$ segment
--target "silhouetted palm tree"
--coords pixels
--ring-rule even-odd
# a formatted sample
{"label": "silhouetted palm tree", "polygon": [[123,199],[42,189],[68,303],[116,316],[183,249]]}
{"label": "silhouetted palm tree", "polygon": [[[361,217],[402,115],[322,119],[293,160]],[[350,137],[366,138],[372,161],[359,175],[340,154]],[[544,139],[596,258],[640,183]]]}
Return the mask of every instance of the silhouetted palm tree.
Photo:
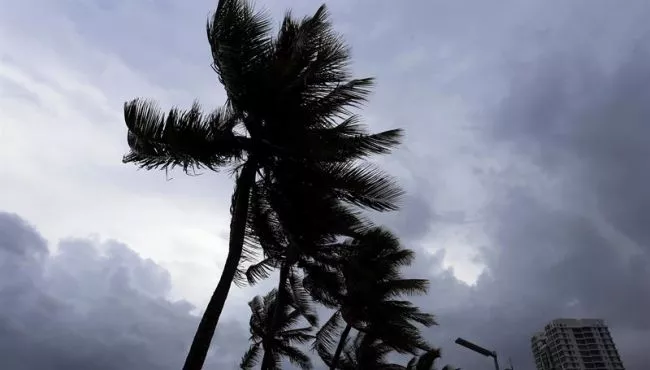
{"label": "silhouetted palm tree", "polygon": [[431,349],[421,335],[420,330],[416,325],[430,326],[435,324],[433,316],[422,312],[410,302],[398,299],[402,295],[424,294],[427,289],[428,281],[423,279],[406,279],[401,276],[400,268],[409,265],[414,257],[413,252],[400,246],[398,239],[389,232],[380,228],[374,228],[356,237],[338,249],[337,258],[333,263],[335,267],[328,269],[321,264],[313,268],[307,267],[304,285],[316,301],[336,310],[329,320],[318,330],[314,347],[331,369],[335,369],[350,332],[354,329],[365,334],[370,338],[381,341],[382,348],[399,352],[417,354]]}
{"label": "silhouetted palm tree", "polygon": [[352,79],[348,71],[349,57],[348,48],[332,30],[323,6],[314,15],[296,23],[288,13],[275,39],[271,34],[271,21],[265,14],[257,12],[244,0],[220,0],[216,11],[206,27],[214,62],[213,66],[228,96],[225,106],[205,115],[196,103],[188,110],[171,109],[166,116],[153,103],[137,99],[125,104],[125,119],[128,129],[128,141],[131,151],[123,159],[147,169],[167,169],[179,166],[189,173],[205,168],[215,171],[223,167],[231,167],[236,174],[235,190],[232,197],[229,251],[220,280],[202,317],[184,366],[185,370],[201,369],[242,254],[252,189],[258,183],[263,185],[278,180],[276,170],[282,162],[303,168],[308,178],[291,177],[296,184],[308,185],[315,180],[333,196],[348,203],[381,211],[395,208],[395,200],[400,192],[375,168],[357,165],[356,161],[372,154],[385,153],[400,142],[401,130],[393,130],[371,135],[349,111],[365,101],[372,83],[372,79]]}
{"label": "silhouetted palm tree", "polygon": [[[308,305],[304,306],[309,299],[299,285],[290,286],[290,304],[286,305],[281,309],[276,328],[271,333],[269,321],[274,316],[277,305],[278,292],[274,289],[264,297],[256,296],[249,304],[252,312],[250,323],[251,341],[253,342],[248,350],[244,355],[241,362],[241,369],[251,369],[255,367],[262,351],[270,356],[271,362],[267,365],[269,369],[279,369],[283,357],[303,369],[311,369],[311,359],[295,345],[305,345],[314,338],[312,334],[316,320],[315,316]],[[309,320],[310,326],[294,328],[304,316]]]}
{"label": "silhouetted palm tree", "polygon": [[[272,184],[254,189],[253,196],[255,206],[251,207],[250,227],[256,229],[251,234],[256,236],[257,240],[253,241],[253,245],[261,245],[265,257],[262,261],[250,266],[246,272],[247,281],[252,284],[263,278],[267,277],[273,268],[280,267],[280,275],[275,318],[271,318],[269,331],[273,331],[278,316],[286,303],[286,293],[290,290],[281,288],[287,285],[289,281],[300,274],[300,268],[303,264],[326,259],[332,247],[342,235],[352,235],[362,231],[366,226],[359,216],[342,205],[340,201],[328,193],[329,189],[318,189],[318,185],[308,187],[292,185],[291,181],[287,184],[279,186]],[[261,369],[267,369],[272,360],[266,352]],[[301,171],[291,168],[288,172],[294,174]]]}

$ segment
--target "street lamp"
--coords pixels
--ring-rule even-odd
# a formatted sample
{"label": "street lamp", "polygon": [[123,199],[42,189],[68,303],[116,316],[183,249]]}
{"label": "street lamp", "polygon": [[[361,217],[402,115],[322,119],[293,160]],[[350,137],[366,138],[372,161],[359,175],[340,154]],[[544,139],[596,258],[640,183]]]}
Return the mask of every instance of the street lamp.
{"label": "street lamp", "polygon": [[487,357],[492,357],[494,361],[495,370],[500,370],[500,369],[497,357],[497,353],[494,351],[490,351],[482,347],[461,338],[456,338],[455,343],[467,348],[473,351],[483,355]]}

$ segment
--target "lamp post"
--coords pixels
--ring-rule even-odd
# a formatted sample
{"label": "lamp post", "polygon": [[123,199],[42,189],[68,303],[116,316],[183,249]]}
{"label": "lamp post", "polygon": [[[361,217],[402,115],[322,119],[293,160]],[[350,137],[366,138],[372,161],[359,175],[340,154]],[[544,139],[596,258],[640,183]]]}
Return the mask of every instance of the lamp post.
{"label": "lamp post", "polygon": [[497,357],[497,353],[494,351],[490,351],[482,347],[461,338],[456,338],[455,343],[467,348],[473,351],[483,355],[487,357],[492,357],[494,361],[495,370],[500,370],[500,369]]}

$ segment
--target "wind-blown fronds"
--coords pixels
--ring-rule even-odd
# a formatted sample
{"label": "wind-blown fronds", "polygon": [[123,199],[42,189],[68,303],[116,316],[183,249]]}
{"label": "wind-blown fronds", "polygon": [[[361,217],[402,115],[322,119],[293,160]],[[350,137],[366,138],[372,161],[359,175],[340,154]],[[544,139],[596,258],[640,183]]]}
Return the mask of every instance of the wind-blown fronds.
{"label": "wind-blown fronds", "polygon": [[177,166],[181,167],[187,172],[194,169],[207,168],[215,171],[221,166],[241,158],[243,139],[236,136],[233,130],[239,122],[227,108],[220,108],[208,115],[201,114],[200,106],[196,102],[189,110],[171,109],[167,115],[162,113],[154,102],[136,99],[124,104],[124,116],[128,130],[128,143],[131,150],[122,160],[126,163],[134,163],[146,169],[160,168],[165,169]]}
{"label": "wind-blown fronds", "polygon": [[251,335],[250,339],[252,343],[250,348],[244,355],[240,364],[242,369],[252,369],[259,361],[260,355],[264,352],[269,352],[273,362],[271,368],[278,370],[283,356],[302,369],[311,369],[312,365],[308,356],[295,346],[306,344],[314,338],[312,334],[313,326],[295,328],[303,314],[298,310],[287,307],[283,309],[276,326],[277,330],[270,332],[270,320],[273,316],[277,299],[277,292],[275,288],[264,297],[256,296],[249,304],[251,310],[250,329]]}
{"label": "wind-blown fronds", "polygon": [[[384,229],[373,228],[342,245],[348,244],[349,248],[338,248],[338,260],[331,264],[337,267],[331,269],[315,268],[316,273],[305,278],[304,285],[316,301],[338,310],[317,333],[313,347],[325,362],[335,369],[340,358],[340,351],[344,347],[351,328],[380,343],[383,350],[415,354],[432,349],[422,337],[419,326],[429,327],[436,324],[433,316],[422,312],[410,302],[394,299],[404,295],[425,294],[428,282],[422,279],[404,279],[398,271],[412,260],[414,253],[401,247],[396,237]],[[335,341],[337,335],[341,336]]]}
{"label": "wind-blown fronds", "polygon": [[[306,308],[303,294],[289,296],[285,287],[296,283],[285,281],[299,278],[306,289],[323,301],[335,302],[332,292],[337,278],[334,265],[339,256],[332,252],[342,237],[355,237],[367,231],[371,224],[361,215],[363,209],[386,211],[397,209],[402,191],[393,179],[364,161],[373,154],[387,154],[401,142],[401,129],[372,133],[352,113],[368,99],[373,82],[371,78],[353,78],[350,71],[350,53],[341,36],[334,32],[325,7],[321,6],[312,16],[297,20],[287,13],[277,34],[273,35],[269,13],[256,11],[247,0],[220,0],[216,11],[209,19],[206,30],[213,60],[213,68],[228,95],[223,107],[205,115],[196,103],[186,110],[174,108],[164,115],[153,102],[137,99],[126,103],[124,109],[130,151],[123,160],[146,169],[168,169],[179,167],[191,174],[200,169],[218,170],[230,166],[238,176],[232,198],[229,251],[220,281],[204,313],[183,370],[198,370],[202,366],[232,282],[252,284],[269,276],[274,269],[280,269],[282,278],[278,285],[278,310],[291,309],[299,316],[315,322]],[[304,366],[304,359],[289,347],[277,346],[273,356],[286,356]],[[252,347],[243,361],[251,364],[261,352]],[[412,288],[395,286],[391,294],[406,292]],[[324,288],[319,291],[315,284],[320,278]]]}

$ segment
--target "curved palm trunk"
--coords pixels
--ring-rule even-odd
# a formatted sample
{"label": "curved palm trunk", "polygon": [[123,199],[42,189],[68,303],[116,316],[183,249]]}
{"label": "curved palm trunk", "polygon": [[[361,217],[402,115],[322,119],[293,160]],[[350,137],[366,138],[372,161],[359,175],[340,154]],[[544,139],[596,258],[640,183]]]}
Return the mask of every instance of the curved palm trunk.
{"label": "curved palm trunk", "polygon": [[200,370],[203,366],[206,357],[216,328],[226,300],[240,260],[243,248],[248,212],[251,189],[254,183],[256,167],[250,159],[243,167],[236,184],[235,194],[232,201],[232,215],[230,227],[229,246],[229,252],[218,284],[206,308],[198,327],[182,370]]}
{"label": "curved palm trunk", "polygon": [[338,363],[339,358],[342,351],[347,338],[351,330],[351,325],[347,324],[342,334],[336,350],[330,367],[330,370],[335,370]]}
{"label": "curved palm trunk", "polygon": [[[277,328],[277,325],[283,308],[286,303],[287,291],[284,287],[286,286],[291,265],[288,261],[281,267],[278,288],[278,293],[272,319],[269,324],[268,335],[273,336]],[[271,351],[270,351],[265,348],[264,355],[261,367],[262,370],[268,370],[273,368],[273,359]]]}

